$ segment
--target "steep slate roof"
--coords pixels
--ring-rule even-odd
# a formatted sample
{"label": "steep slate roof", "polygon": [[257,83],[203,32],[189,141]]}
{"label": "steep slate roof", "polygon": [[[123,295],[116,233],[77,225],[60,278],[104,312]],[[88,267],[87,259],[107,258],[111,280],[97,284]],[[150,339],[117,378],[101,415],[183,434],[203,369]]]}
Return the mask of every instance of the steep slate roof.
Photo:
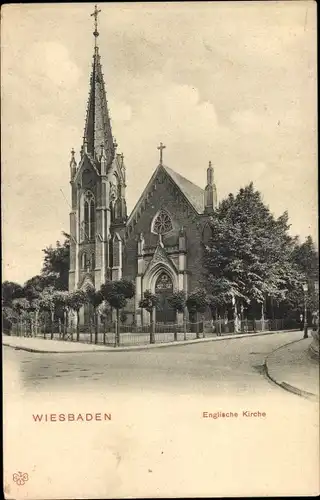
{"label": "steep slate roof", "polygon": [[137,202],[130,215],[128,221],[129,224],[139,208],[144,198],[146,193],[152,185],[156,178],[159,171],[163,169],[166,173],[172,180],[189,202],[198,213],[204,213],[204,190],[170,168],[163,165],[159,165],[156,169]]}
{"label": "steep slate roof", "polygon": [[198,213],[203,213],[204,209],[204,190],[167,166],[163,166],[163,167],[183,193],[191,204],[192,204]]}

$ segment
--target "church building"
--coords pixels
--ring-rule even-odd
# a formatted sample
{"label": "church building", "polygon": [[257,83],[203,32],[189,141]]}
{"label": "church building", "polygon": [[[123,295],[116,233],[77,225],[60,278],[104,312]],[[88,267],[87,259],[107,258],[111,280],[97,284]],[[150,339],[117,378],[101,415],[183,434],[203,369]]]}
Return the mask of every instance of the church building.
{"label": "church building", "polygon": [[[159,296],[159,305],[156,312],[156,321],[165,323],[175,321],[175,315],[165,299],[175,290],[184,290],[187,294],[199,286],[203,271],[201,263],[203,241],[207,238],[206,223],[216,206],[217,196],[213,168],[210,161],[206,173],[206,182],[202,188],[194,184],[170,167],[164,164],[163,153],[166,146],[159,143],[159,164],[155,167],[150,165],[151,177],[131,213],[127,214],[126,193],[126,167],[123,154],[118,152],[118,146],[112,134],[105,87],[98,45],[97,15],[99,11],[95,7],[95,29],[94,33],[95,41],[88,102],[83,139],[78,162],[72,149],[70,165],[71,202],[70,225],[70,255],[69,290],[84,289],[89,285],[98,290],[106,280],[118,280],[122,278],[134,281],[136,290],[135,298],[127,305],[127,322],[146,323],[149,318],[148,312],[139,310],[139,301],[147,289]],[[87,307],[80,314],[82,323],[87,323],[89,312]]]}

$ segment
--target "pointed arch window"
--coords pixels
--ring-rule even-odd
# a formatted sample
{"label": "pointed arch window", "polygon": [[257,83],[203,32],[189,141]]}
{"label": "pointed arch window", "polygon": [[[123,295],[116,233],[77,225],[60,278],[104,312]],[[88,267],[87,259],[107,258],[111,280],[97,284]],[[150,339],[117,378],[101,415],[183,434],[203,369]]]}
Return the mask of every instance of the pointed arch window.
{"label": "pointed arch window", "polygon": [[156,216],[153,222],[152,227],[152,232],[161,235],[165,234],[171,231],[173,228],[172,220],[169,214],[164,210],[160,210],[160,211]]}
{"label": "pointed arch window", "polygon": [[93,193],[90,191],[86,191],[84,195],[83,202],[83,215],[81,225],[81,232],[82,240],[90,240],[94,239],[95,235],[95,201]]}
{"label": "pointed arch window", "polygon": [[87,265],[87,256],[85,252],[83,252],[81,256],[81,269],[86,269]]}

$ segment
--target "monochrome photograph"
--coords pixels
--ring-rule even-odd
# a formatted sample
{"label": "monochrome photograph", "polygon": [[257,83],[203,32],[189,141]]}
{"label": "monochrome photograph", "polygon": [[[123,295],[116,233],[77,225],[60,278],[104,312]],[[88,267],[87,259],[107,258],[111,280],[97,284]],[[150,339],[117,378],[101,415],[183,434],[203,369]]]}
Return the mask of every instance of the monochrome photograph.
{"label": "monochrome photograph", "polygon": [[2,8],[1,84],[2,98],[2,342],[4,418],[4,492],[7,499],[227,497],[319,495],[319,287],[317,157],[317,34],[315,1],[285,2],[174,2],[5,4]]}

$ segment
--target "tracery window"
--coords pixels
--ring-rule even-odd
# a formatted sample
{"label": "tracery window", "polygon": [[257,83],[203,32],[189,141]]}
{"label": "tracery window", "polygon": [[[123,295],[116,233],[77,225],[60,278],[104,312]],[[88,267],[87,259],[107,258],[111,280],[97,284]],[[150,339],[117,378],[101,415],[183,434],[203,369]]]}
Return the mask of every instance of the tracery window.
{"label": "tracery window", "polygon": [[81,232],[82,240],[90,240],[94,239],[95,235],[95,202],[93,193],[90,191],[86,191],[84,195],[83,202],[83,215],[81,225]]}
{"label": "tracery window", "polygon": [[170,216],[166,211],[162,210],[161,210],[156,217],[153,223],[153,227],[152,229],[154,233],[162,235],[167,233],[171,231],[173,229],[172,220]]}
{"label": "tracery window", "polygon": [[171,291],[173,290],[173,286],[171,278],[165,273],[162,273],[158,278],[156,282],[156,286],[155,287],[156,293],[158,292],[167,291]]}

